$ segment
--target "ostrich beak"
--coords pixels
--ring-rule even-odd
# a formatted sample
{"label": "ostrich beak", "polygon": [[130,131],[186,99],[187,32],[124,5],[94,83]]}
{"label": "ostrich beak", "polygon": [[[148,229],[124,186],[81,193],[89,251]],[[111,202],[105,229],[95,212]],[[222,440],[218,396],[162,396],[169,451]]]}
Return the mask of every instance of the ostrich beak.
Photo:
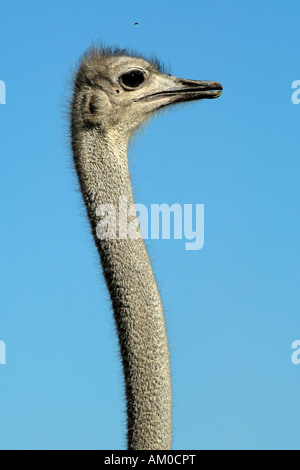
{"label": "ostrich beak", "polygon": [[139,99],[144,101],[163,101],[159,107],[171,104],[202,99],[214,99],[219,97],[222,93],[223,88],[220,83],[212,81],[201,81],[191,80],[170,76],[164,76],[164,80],[159,83],[159,90],[141,97]]}
{"label": "ostrich beak", "polygon": [[[178,95],[179,99],[178,101],[188,101],[196,99],[213,99],[219,97],[222,93],[223,88],[221,84],[217,82],[213,81],[199,81],[183,79],[176,78],[177,86],[174,90],[169,90],[169,93]],[[182,95],[183,99],[180,99]]]}

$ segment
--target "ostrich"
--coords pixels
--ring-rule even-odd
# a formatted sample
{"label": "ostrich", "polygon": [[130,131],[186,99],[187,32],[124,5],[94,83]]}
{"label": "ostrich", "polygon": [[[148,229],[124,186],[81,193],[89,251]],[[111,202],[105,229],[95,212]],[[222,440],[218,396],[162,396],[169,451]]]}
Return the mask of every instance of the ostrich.
{"label": "ostrich", "polygon": [[[131,208],[134,203],[128,167],[127,148],[133,133],[158,110],[166,106],[187,101],[216,98],[221,95],[222,86],[218,82],[186,80],[166,74],[157,59],[146,60],[143,56],[125,50],[92,46],[81,58],[74,79],[71,109],[71,135],[74,163],[96,246],[99,253],[104,275],[111,299],[119,342],[125,380],[127,411],[127,444],[129,450],[167,450],[171,448],[172,434],[172,401],[169,350],[164,315],[160,296],[146,248],[137,224],[136,236],[121,237],[128,222],[118,215],[119,236],[105,236],[96,229],[105,214],[99,207],[119,207],[120,197]],[[137,221],[136,211],[132,218]]]}

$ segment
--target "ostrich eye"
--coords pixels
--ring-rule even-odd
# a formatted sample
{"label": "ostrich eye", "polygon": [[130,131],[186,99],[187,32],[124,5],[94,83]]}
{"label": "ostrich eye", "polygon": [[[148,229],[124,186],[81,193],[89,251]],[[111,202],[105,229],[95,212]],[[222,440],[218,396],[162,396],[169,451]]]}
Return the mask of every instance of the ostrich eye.
{"label": "ostrich eye", "polygon": [[126,73],[121,76],[120,79],[121,84],[122,84],[129,88],[136,88],[142,84],[145,78],[143,72],[139,70],[133,70],[131,71]]}

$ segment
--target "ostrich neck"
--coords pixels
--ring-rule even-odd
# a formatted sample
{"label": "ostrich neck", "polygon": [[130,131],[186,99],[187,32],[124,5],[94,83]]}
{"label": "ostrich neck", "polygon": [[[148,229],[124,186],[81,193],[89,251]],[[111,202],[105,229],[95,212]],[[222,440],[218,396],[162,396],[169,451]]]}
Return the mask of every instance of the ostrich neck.
{"label": "ostrich neck", "polygon": [[162,306],[160,297],[144,242],[141,238],[135,240],[131,238],[119,239],[109,239],[100,240],[97,235],[97,226],[99,219],[96,214],[99,206],[105,204],[114,205],[117,214],[120,197],[127,199],[128,207],[134,203],[127,161],[127,139],[122,139],[116,135],[101,134],[97,128],[76,132],[73,136],[73,149],[75,163],[95,242],[99,252],[106,281],[111,297],[119,340],[125,378],[127,404],[128,434],[128,448],[140,450],[171,449],[171,415],[172,401],[168,343]]}

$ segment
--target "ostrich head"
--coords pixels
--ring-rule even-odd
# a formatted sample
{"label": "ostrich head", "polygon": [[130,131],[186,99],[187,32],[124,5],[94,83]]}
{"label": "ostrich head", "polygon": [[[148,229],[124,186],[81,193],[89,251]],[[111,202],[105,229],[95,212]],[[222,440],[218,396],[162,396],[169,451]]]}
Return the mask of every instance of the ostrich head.
{"label": "ostrich head", "polygon": [[200,81],[183,79],[164,73],[164,69],[156,59],[148,61],[141,57],[123,50],[115,49],[91,48],[82,58],[78,70],[75,83],[75,93],[76,99],[74,103],[76,116],[81,116],[81,122],[76,122],[82,126],[96,126],[104,132],[115,131],[120,135],[129,136],[145,121],[158,110],[169,105],[187,101],[218,98],[221,94],[222,87],[219,83],[212,81]]}

